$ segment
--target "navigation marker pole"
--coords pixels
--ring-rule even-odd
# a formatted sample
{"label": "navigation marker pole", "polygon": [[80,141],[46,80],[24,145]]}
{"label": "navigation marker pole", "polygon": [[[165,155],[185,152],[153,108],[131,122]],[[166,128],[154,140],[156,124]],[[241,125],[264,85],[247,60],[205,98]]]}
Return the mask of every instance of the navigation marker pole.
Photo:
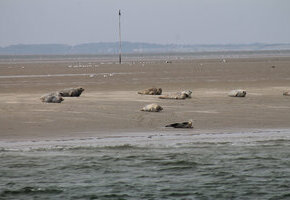
{"label": "navigation marker pole", "polygon": [[119,10],[119,64],[121,64],[121,55],[122,51],[121,40],[121,10]]}

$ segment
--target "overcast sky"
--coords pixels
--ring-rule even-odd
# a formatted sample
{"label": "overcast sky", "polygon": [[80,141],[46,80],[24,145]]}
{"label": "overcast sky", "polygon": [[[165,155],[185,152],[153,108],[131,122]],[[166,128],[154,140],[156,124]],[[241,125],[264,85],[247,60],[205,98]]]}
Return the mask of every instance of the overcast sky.
{"label": "overcast sky", "polygon": [[206,44],[253,43],[257,42],[268,43],[290,43],[290,0],[0,0],[0,46],[5,46],[13,44],[41,44],[46,43],[76,44],[92,42],[110,42],[118,40],[118,9],[122,9],[122,37],[123,41],[156,43],[167,44],[171,43],[184,44]]}

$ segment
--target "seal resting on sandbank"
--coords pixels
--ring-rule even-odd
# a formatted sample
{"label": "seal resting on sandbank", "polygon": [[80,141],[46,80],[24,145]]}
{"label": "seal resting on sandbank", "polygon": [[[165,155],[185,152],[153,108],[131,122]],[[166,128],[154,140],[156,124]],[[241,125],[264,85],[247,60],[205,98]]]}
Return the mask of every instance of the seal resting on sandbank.
{"label": "seal resting on sandbank", "polygon": [[283,96],[290,96],[290,91],[285,91],[284,93],[283,91]]}
{"label": "seal resting on sandbank", "polygon": [[157,104],[150,104],[148,105],[147,105],[141,109],[141,111],[152,112],[159,112],[164,109],[159,105]]}
{"label": "seal resting on sandbank", "polygon": [[64,89],[60,91],[59,90],[59,94],[63,97],[79,97],[84,90],[83,88],[79,87],[75,88],[70,88]]}
{"label": "seal resting on sandbank", "polygon": [[192,121],[187,121],[189,122],[175,123],[164,126],[166,127],[181,128],[193,128],[192,123]]}
{"label": "seal resting on sandbank", "polygon": [[157,88],[153,87],[153,88],[146,89],[142,91],[138,91],[138,94],[147,95],[161,95],[162,93],[162,88]]}
{"label": "seal resting on sandbank", "polygon": [[191,98],[192,91],[188,90],[187,91],[177,92],[179,93],[171,94],[158,97],[161,99],[172,99],[183,100],[189,98]]}
{"label": "seal resting on sandbank", "polygon": [[246,91],[241,89],[236,89],[238,90],[233,90],[229,92],[228,96],[231,97],[245,97],[246,95]]}
{"label": "seal resting on sandbank", "polygon": [[60,103],[64,100],[60,94],[58,93],[49,93],[51,94],[47,94],[40,97],[40,99],[42,102],[49,103]]}

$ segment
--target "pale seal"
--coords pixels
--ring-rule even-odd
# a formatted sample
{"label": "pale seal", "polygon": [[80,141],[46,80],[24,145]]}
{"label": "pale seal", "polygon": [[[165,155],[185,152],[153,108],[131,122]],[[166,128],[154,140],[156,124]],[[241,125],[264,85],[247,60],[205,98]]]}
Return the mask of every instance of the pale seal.
{"label": "pale seal", "polygon": [[154,112],[159,112],[164,109],[159,105],[157,104],[150,104],[148,105],[147,105],[141,109],[141,111]]}
{"label": "pale seal", "polygon": [[238,90],[233,90],[229,92],[228,96],[233,97],[245,97],[246,95],[246,91],[245,90],[237,89]]}

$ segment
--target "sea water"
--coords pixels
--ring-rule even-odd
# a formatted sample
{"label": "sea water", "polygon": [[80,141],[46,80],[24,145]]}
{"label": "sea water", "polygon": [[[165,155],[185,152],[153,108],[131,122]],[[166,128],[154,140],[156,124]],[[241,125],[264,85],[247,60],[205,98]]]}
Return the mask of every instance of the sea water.
{"label": "sea water", "polygon": [[207,133],[203,134],[190,134],[186,132],[153,133],[149,135],[102,138],[92,138],[67,140],[19,142],[0,142],[0,199],[150,199],[290,199],[290,130],[264,130],[264,131],[214,134]]}

